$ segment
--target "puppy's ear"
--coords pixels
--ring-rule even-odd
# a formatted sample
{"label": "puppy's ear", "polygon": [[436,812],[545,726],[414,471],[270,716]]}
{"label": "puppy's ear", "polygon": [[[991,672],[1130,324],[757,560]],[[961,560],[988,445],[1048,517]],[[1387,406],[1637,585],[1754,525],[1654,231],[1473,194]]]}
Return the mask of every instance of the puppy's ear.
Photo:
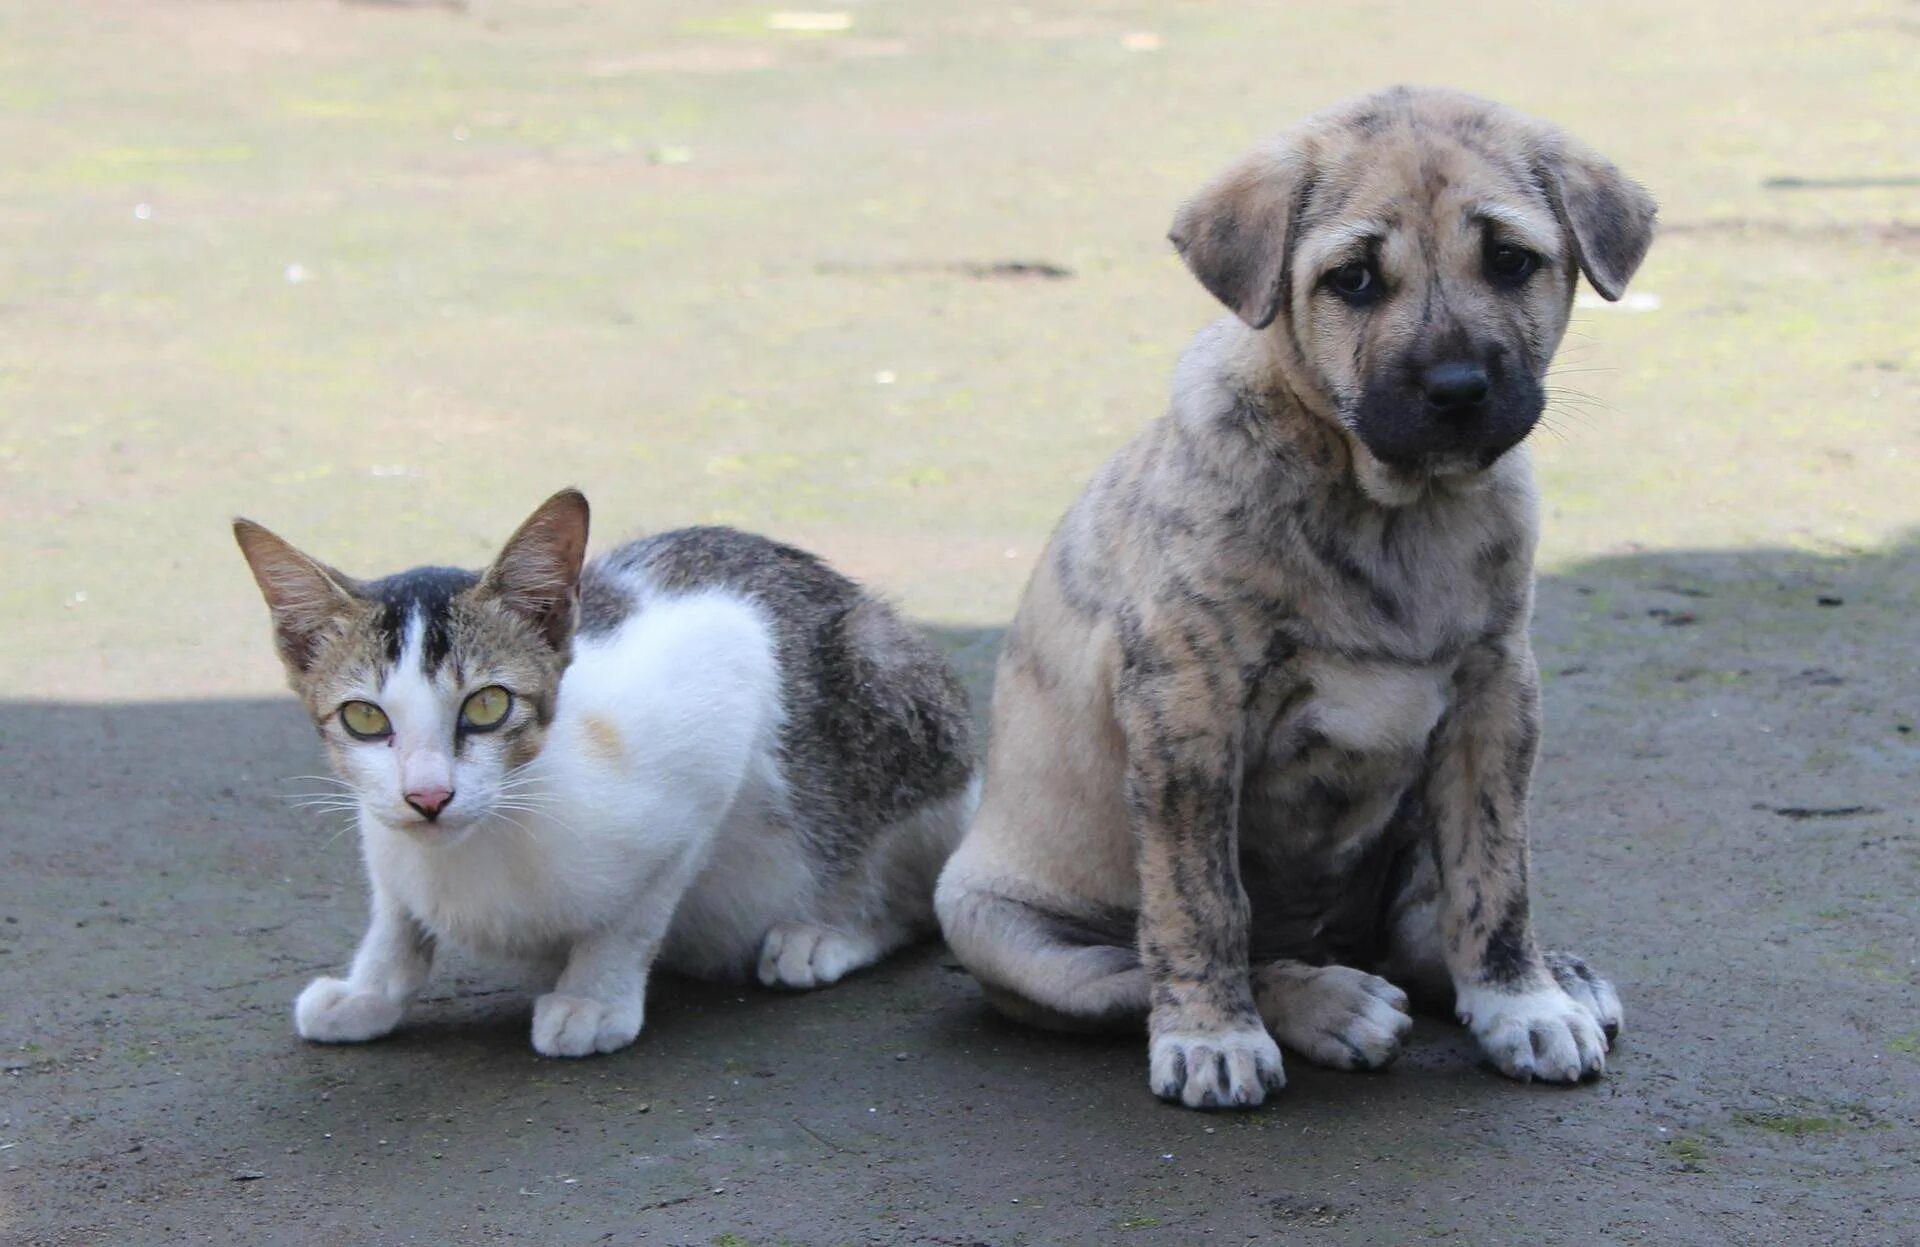
{"label": "puppy's ear", "polygon": [[359,606],[356,581],[304,554],[266,528],[240,517],[233,522],[233,533],[272,615],[278,652],[291,675],[298,677],[309,669],[323,640]]}
{"label": "puppy's ear", "polygon": [[1545,190],[1557,216],[1572,241],[1575,258],[1591,285],[1607,301],[1617,301],[1648,251],[1653,238],[1657,204],[1649,193],[1605,158],[1569,136],[1555,131],[1547,137],[1535,165],[1535,176]]}
{"label": "puppy's ear", "polygon": [[589,512],[587,500],[577,489],[564,489],[547,500],[522,524],[484,575],[477,592],[493,596],[508,608],[534,624],[553,647],[564,652],[571,638],[576,612],[578,585],[588,538]]}
{"label": "puppy's ear", "polygon": [[1252,328],[1263,329],[1274,321],[1287,294],[1295,235],[1301,209],[1313,180],[1306,156],[1284,140],[1259,148],[1225,170],[1178,210],[1168,236],[1187,265],[1207,290]]}

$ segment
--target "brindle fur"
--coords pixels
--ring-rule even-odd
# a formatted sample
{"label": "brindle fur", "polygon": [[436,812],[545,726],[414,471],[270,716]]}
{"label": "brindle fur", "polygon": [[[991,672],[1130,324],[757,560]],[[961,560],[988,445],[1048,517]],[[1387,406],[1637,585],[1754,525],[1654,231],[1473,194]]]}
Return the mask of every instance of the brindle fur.
{"label": "brindle fur", "polygon": [[[1525,448],[1443,447],[1412,462],[1382,459],[1369,443],[1406,444],[1395,388],[1436,352],[1476,349],[1496,378],[1488,419],[1530,428],[1580,273],[1616,298],[1651,240],[1652,201],[1610,165],[1552,128],[1471,96],[1399,88],[1332,110],[1242,159],[1181,210],[1172,237],[1198,278],[1236,313],[1199,333],[1176,370],[1172,408],[1106,464],[1060,524],[1029,585],[999,660],[984,804],[940,884],[937,905],[950,944],[1000,1008],[1033,1022],[1077,1028],[1148,1023],[1153,1090],[1197,1107],[1255,1104],[1284,1081],[1272,1035],[1309,1058],[1353,1069],[1385,1065],[1407,1031],[1407,996],[1364,966],[1437,1003],[1456,1000],[1497,1065],[1514,1076],[1569,1080],[1595,1072],[1620,1012],[1613,990],[1575,958],[1539,952],[1528,904],[1527,795],[1539,737],[1538,682],[1528,638],[1538,501]],[[1364,313],[1332,299],[1319,277],[1357,253],[1375,256],[1393,295]],[[1492,289],[1480,269],[1489,229],[1538,251],[1543,264],[1523,290]]]}

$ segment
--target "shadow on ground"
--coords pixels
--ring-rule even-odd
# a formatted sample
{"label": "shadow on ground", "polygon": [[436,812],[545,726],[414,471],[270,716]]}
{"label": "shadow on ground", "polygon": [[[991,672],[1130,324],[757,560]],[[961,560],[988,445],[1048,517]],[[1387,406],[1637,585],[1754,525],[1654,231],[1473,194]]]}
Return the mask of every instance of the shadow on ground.
{"label": "shadow on ground", "polygon": [[[1911,1242],[1916,1099],[1914,774],[1920,773],[1919,544],[1831,559],[1770,549],[1601,560],[1542,580],[1538,628],[1549,724],[1538,793],[1537,871],[1545,937],[1603,963],[1623,985],[1629,1025],[1608,1080],[1572,1091],[1516,1086],[1487,1073],[1455,1030],[1425,1022],[1400,1066],[1379,1077],[1323,1073],[1293,1059],[1287,1092],[1257,1113],[1200,1116],[1149,1097],[1138,1043],[1036,1035],[996,1021],[944,951],[929,947],[833,990],[799,997],[666,979],[654,992],[648,1030],[630,1051],[580,1064],[539,1060],[527,1049],[528,985],[454,957],[401,1035],[357,1050],[308,1048],[291,1037],[286,1006],[307,975],[340,963],[357,933],[362,893],[352,836],[295,813],[284,799],[319,762],[309,731],[290,700],[105,705],[9,704],[0,709],[0,774],[8,795],[0,853],[2,1239],[30,1242],[450,1242],[814,1244],[1272,1241],[1309,1228],[1324,1242]],[[995,633],[939,630],[983,705]]]}

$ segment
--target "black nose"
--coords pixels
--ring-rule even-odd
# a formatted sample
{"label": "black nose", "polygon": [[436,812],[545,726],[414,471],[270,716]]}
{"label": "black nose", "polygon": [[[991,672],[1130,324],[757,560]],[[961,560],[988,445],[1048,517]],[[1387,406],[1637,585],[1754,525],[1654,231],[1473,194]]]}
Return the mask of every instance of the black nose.
{"label": "black nose", "polygon": [[1486,370],[1477,363],[1449,362],[1431,366],[1422,374],[1421,381],[1428,405],[1440,414],[1454,416],[1469,415],[1477,411],[1488,393],[1489,385]]}

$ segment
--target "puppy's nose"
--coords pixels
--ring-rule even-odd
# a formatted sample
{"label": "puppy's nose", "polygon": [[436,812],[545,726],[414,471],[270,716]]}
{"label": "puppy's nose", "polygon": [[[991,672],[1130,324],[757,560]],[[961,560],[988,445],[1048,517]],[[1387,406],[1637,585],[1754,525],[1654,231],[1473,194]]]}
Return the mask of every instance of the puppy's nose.
{"label": "puppy's nose", "polygon": [[1478,364],[1467,362],[1448,362],[1431,366],[1422,374],[1421,382],[1428,405],[1441,415],[1457,416],[1473,414],[1488,394],[1489,382],[1485,369]]}
{"label": "puppy's nose", "polygon": [[452,790],[444,788],[423,788],[409,791],[404,794],[405,802],[429,821],[434,821],[453,799],[454,794]]}

